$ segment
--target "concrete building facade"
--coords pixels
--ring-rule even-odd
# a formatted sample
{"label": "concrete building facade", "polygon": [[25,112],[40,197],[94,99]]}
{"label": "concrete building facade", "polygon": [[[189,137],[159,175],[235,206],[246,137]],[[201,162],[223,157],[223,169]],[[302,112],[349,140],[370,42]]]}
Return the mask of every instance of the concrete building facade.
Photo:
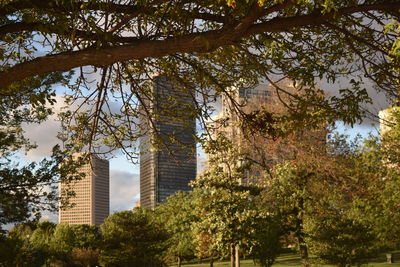
{"label": "concrete building facade", "polygon": [[230,93],[230,98],[226,95],[222,96],[221,110],[213,120],[214,122],[210,124],[212,134],[215,134],[219,132],[224,132],[229,138],[238,142],[242,142],[242,134],[240,128],[240,122],[241,118],[238,114],[239,110],[246,113],[259,109],[261,105],[271,104],[273,100],[272,93],[272,88],[265,84],[261,84],[255,87],[241,88],[233,87],[229,89]]}
{"label": "concrete building facade", "polygon": [[[227,89],[228,95],[223,95],[221,101],[221,111],[207,123],[211,138],[215,139],[218,135],[222,135],[230,140],[256,164],[251,164],[245,172],[241,182],[242,184],[253,183],[257,183],[262,176],[266,166],[273,166],[276,162],[280,162],[291,155],[291,147],[279,142],[275,142],[273,137],[274,131],[272,127],[270,132],[265,128],[261,129],[267,132],[257,132],[256,128],[252,129],[253,125],[247,124],[245,120],[247,115],[259,114],[264,115],[272,114],[278,116],[285,115],[288,111],[286,104],[290,102],[290,95],[302,94],[290,80],[283,80],[278,84],[280,88],[278,91],[273,85],[261,84],[254,87],[241,88],[233,87]],[[300,131],[296,134],[298,139],[313,140],[320,142],[326,142],[326,125],[321,125],[319,130],[306,130],[300,133]],[[268,116],[264,116],[265,120],[268,121]],[[236,164],[242,164],[241,161]],[[273,150],[268,149],[273,147]]]}
{"label": "concrete building facade", "polygon": [[[211,135],[210,138],[214,139],[221,134],[233,142],[239,147],[244,150],[249,141],[244,137],[241,126],[242,117],[238,114],[241,112],[248,113],[259,109],[265,105],[271,105],[274,101],[271,87],[265,84],[261,84],[257,86],[245,88],[232,87],[227,89],[229,96],[223,94],[221,101],[221,109],[219,113],[207,122],[207,127]],[[246,170],[245,177],[239,182],[243,184],[250,183],[255,183],[257,179],[253,179],[261,174],[260,170],[254,167],[250,168],[252,169]],[[239,161],[238,164],[242,164]]]}
{"label": "concrete building facade", "polygon": [[400,112],[400,107],[392,107],[379,111],[379,115],[380,129],[380,134],[382,137],[385,133],[389,132],[392,127],[397,123],[395,114],[399,114]]}
{"label": "concrete building facade", "polygon": [[98,226],[103,223],[105,219],[109,216],[110,203],[109,176],[109,161],[99,158],[94,155],[90,155],[90,161],[80,167],[78,171],[84,173],[85,177],[79,180],[60,184],[60,192],[64,192],[65,189],[71,189],[75,192],[75,196],[70,198],[69,201],[74,206],[66,208],[60,208],[59,213],[59,222],[62,223],[64,222],[70,224],[89,224]]}
{"label": "concrete building facade", "polygon": [[142,207],[146,207],[153,208],[160,203],[164,202],[167,197],[178,191],[190,191],[189,182],[195,179],[196,175],[196,144],[194,135],[195,133],[195,116],[193,116],[193,99],[190,89],[177,87],[163,76],[156,76],[150,88],[150,98],[146,97],[144,101],[147,105],[149,114],[145,114],[141,116],[140,121],[143,135],[140,140],[140,203]]}

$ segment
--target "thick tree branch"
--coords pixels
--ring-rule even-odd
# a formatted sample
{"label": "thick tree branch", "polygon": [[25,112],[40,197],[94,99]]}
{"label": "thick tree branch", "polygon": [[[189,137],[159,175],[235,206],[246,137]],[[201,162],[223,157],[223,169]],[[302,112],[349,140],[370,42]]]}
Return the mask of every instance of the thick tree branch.
{"label": "thick tree branch", "polygon": [[6,35],[6,34],[19,32],[26,31],[34,31],[39,29],[41,25],[41,23],[30,23],[22,22],[18,22],[16,23],[8,24],[0,26],[0,36]]}
{"label": "thick tree branch", "polygon": [[177,53],[188,53],[205,52],[216,49],[222,46],[231,45],[240,40],[249,36],[267,32],[283,32],[297,27],[312,26],[317,26],[322,24],[327,21],[332,22],[335,17],[352,13],[373,10],[388,10],[400,8],[400,1],[390,3],[378,4],[344,8],[333,13],[327,14],[315,13],[307,15],[285,18],[276,18],[266,22],[253,25],[246,28],[239,36],[232,32],[234,30],[230,28],[222,30],[214,30],[202,33],[191,34],[168,38],[164,40],[141,40],[135,41],[128,45],[113,47],[108,47],[96,48],[79,51],[74,51],[40,57],[28,62],[18,64],[4,71],[0,72],[0,88],[4,88],[15,82],[31,76],[56,71],[64,71],[81,66],[91,65],[98,66],[104,66],[118,62],[134,59],[153,58],[161,57]]}
{"label": "thick tree branch", "polygon": [[117,62],[133,59],[139,59],[149,57],[160,57],[176,53],[205,52],[216,48],[223,45],[233,44],[225,39],[221,41],[221,35],[226,36],[230,32],[213,31],[201,34],[194,34],[161,40],[150,41],[144,40],[140,40],[133,44],[116,47],[110,47],[95,49],[96,48],[79,51],[74,51],[40,57],[28,62],[19,64],[7,70],[0,73],[0,88],[6,87],[12,83],[30,76],[55,71],[63,71],[78,67],[87,65],[104,66]]}

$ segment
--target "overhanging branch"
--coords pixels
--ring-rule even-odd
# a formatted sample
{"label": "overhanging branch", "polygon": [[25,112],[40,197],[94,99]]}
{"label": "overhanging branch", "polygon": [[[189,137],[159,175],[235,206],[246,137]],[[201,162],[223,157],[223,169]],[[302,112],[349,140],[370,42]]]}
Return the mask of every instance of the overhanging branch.
{"label": "overhanging branch", "polygon": [[238,35],[234,34],[234,29],[228,28],[221,30],[212,30],[207,32],[191,34],[173,37],[162,40],[138,40],[122,46],[94,48],[80,51],[73,51],[39,57],[30,61],[18,64],[4,71],[0,72],[0,88],[5,88],[12,83],[34,75],[57,71],[66,71],[77,67],[90,65],[99,66],[104,66],[123,61],[135,59],[151,58],[155,58],[178,53],[201,53],[209,51],[225,45],[232,45],[237,41],[252,35],[269,32],[283,32],[295,28],[307,26],[317,26],[322,24],[327,21],[332,21],[342,15],[371,10],[391,10],[400,8],[400,1],[390,3],[369,5],[363,5],[355,7],[348,7],[329,14],[314,13],[307,15],[284,18],[276,18],[264,23],[254,24],[248,27]]}

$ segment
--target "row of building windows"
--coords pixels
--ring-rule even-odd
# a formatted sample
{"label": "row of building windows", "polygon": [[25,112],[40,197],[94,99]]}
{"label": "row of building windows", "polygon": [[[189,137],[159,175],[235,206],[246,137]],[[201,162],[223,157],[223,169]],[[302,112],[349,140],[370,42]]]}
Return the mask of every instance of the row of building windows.
{"label": "row of building windows", "polygon": [[239,90],[239,97],[244,98],[259,97],[264,99],[271,95],[271,93],[270,91],[254,89],[248,89],[242,88],[240,89]]}

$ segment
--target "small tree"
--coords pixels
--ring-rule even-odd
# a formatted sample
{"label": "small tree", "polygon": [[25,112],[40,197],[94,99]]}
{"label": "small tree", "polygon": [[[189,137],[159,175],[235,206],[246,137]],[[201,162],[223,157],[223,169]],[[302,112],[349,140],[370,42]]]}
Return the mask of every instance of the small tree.
{"label": "small tree", "polygon": [[275,214],[283,219],[283,229],[287,234],[292,232],[296,240],[302,262],[302,266],[308,266],[308,249],[305,238],[304,225],[307,215],[309,214],[308,209],[311,198],[311,194],[310,193],[313,175],[305,170],[292,165],[289,163],[285,163],[276,165],[271,173],[273,178],[266,181],[265,191],[263,193],[266,210]]}
{"label": "small tree", "polygon": [[61,223],[56,226],[54,232],[53,237],[50,243],[50,248],[55,259],[61,261],[65,263],[71,263],[71,253],[74,247],[75,239],[75,235],[73,230],[71,226],[66,223]]}
{"label": "small tree", "polygon": [[77,225],[71,225],[70,227],[74,234],[74,245],[72,245],[76,248],[96,248],[98,247],[101,240],[101,236],[99,227],[95,225],[81,224]]}
{"label": "small tree", "polygon": [[51,249],[51,243],[56,226],[57,225],[48,221],[42,221],[37,224],[37,228],[33,231],[32,235],[29,240],[29,243],[34,253],[35,258],[38,262],[38,266],[40,266],[48,261],[53,255]]}
{"label": "small tree", "polygon": [[318,257],[323,263],[333,264],[339,267],[359,266],[364,263],[368,262],[368,258],[374,255],[375,251],[374,243],[377,241],[372,231],[367,226],[348,218],[344,218],[343,214],[338,214],[335,216],[325,216],[321,221],[321,218],[307,222],[309,225],[307,229],[310,235],[308,239],[308,244],[312,253]]}
{"label": "small tree", "polygon": [[[332,134],[330,139],[326,140],[327,131],[324,129],[311,131],[300,131],[276,142],[278,147],[286,145],[286,156],[270,170],[265,178],[265,189],[262,194],[267,211],[277,215],[282,219],[282,228],[285,233],[294,237],[302,259],[302,266],[309,266],[309,236],[315,233],[314,228],[307,228],[312,220],[325,220],[337,215],[342,219],[346,218],[355,197],[366,189],[364,178],[354,176],[356,146],[346,142],[345,136]],[[276,144],[267,144],[267,146],[272,147]]]}
{"label": "small tree", "polygon": [[380,249],[385,251],[399,249],[400,247],[400,226],[398,222],[400,219],[400,215],[398,211],[400,204],[400,168],[400,123],[400,109],[397,107],[387,110],[387,116],[382,123],[386,131],[381,132],[381,139],[371,138],[366,140],[359,151],[356,161],[356,166],[358,175],[364,177],[364,181],[368,181],[365,187],[363,194],[359,194],[355,200],[352,211],[354,217],[359,223],[367,225],[372,229],[378,240],[375,244]]}
{"label": "small tree", "polygon": [[[344,266],[364,263],[368,260],[368,256],[373,256],[379,246],[378,238],[388,233],[387,228],[400,229],[390,222],[397,213],[392,211],[391,218],[383,213],[388,210],[383,208],[384,199],[393,199],[387,194],[388,184],[396,191],[396,175],[389,175],[390,179],[384,174],[393,174],[377,151],[366,146],[370,141],[360,147],[359,143],[349,143],[341,136],[334,136],[322,146],[310,144],[306,149],[299,150],[296,156],[286,162],[276,165],[267,180],[267,184],[264,194],[266,208],[281,215],[284,220],[284,230],[289,233],[293,233],[297,240],[301,251],[302,246],[307,254],[309,249],[323,262]],[[303,256],[304,265],[308,264],[307,258]],[[395,207],[390,204],[390,210]]]}
{"label": "small tree", "polygon": [[279,256],[282,247],[280,239],[281,237],[281,229],[280,222],[276,219],[270,216],[266,215],[264,217],[260,216],[254,232],[252,240],[252,244],[250,256],[263,267],[270,267],[274,263],[277,256]]}
{"label": "small tree", "polygon": [[250,240],[255,228],[256,219],[258,216],[258,212],[254,204],[254,197],[259,191],[256,185],[248,184],[241,184],[245,177],[244,173],[247,167],[242,160],[244,157],[234,145],[231,141],[220,135],[216,141],[205,146],[205,150],[209,155],[209,168],[191,184],[200,194],[196,199],[196,208],[199,218],[195,225],[197,236],[197,242],[200,247],[204,247],[203,241],[206,241],[209,255],[218,252],[222,255],[226,255],[230,250],[232,266],[235,258],[233,249],[240,246],[244,251],[250,247]]}
{"label": "small tree", "polygon": [[157,207],[157,216],[169,232],[170,236],[168,243],[167,258],[176,258],[178,262],[178,266],[180,267],[183,259],[188,258],[193,258],[195,254],[194,235],[192,228],[193,228],[193,224],[196,220],[195,212],[193,208],[194,204],[194,196],[192,192],[178,192],[168,198],[166,203]]}
{"label": "small tree", "polygon": [[216,241],[215,239],[215,235],[213,235],[206,231],[205,229],[197,228],[198,226],[195,229],[195,234],[196,234],[195,238],[194,243],[196,247],[196,256],[200,258],[208,258],[210,261],[210,267],[213,267],[215,259],[219,257],[221,257],[221,252],[216,249],[214,245]]}
{"label": "small tree", "polygon": [[165,228],[153,218],[152,211],[147,210],[140,208],[136,208],[132,211],[124,211],[115,213],[108,217],[101,226],[101,231],[103,236],[103,240],[100,252],[100,263],[107,266],[132,266],[155,267],[164,266],[163,255],[167,248],[166,241],[169,237]]}

